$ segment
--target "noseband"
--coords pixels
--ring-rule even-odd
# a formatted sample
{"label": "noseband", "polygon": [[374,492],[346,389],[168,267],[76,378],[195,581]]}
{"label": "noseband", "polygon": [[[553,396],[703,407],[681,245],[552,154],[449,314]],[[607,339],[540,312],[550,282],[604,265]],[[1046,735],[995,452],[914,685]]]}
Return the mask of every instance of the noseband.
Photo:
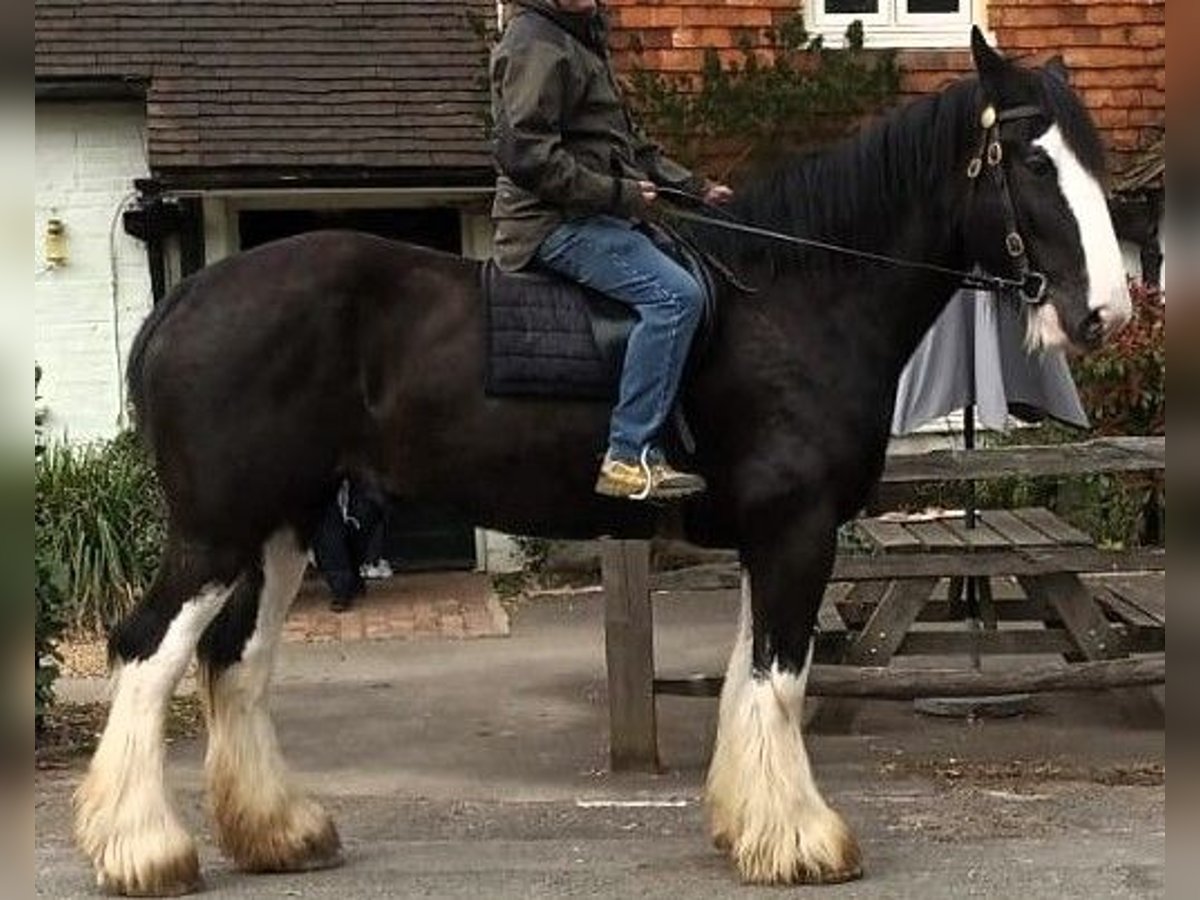
{"label": "noseband", "polygon": [[1013,261],[1018,287],[1017,292],[1023,302],[1032,306],[1042,305],[1046,300],[1047,280],[1044,274],[1034,270],[1030,264],[1025,243],[1018,230],[1015,207],[1003,165],[1003,151],[1000,139],[1000,126],[1005,123],[1043,116],[1042,109],[1033,105],[1021,105],[997,112],[994,106],[987,105],[979,118],[984,133],[979,149],[968,164],[967,177],[976,182],[986,169],[997,188],[1002,203],[1005,220],[1005,250]]}

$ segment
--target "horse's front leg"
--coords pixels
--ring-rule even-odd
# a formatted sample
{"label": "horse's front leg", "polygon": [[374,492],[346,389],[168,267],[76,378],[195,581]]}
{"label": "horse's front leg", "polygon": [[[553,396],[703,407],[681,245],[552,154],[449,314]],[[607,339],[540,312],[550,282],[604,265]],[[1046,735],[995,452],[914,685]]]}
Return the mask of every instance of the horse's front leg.
{"label": "horse's front leg", "polygon": [[858,842],[840,816],[828,806],[813,780],[800,725],[817,611],[832,567],[836,529],[831,521],[819,522],[808,519],[780,532],[780,537],[750,546],[745,553],[740,625],[721,696],[717,739],[707,781],[706,797],[714,842],[731,855],[744,881],[756,883],[834,883],[861,876]]}

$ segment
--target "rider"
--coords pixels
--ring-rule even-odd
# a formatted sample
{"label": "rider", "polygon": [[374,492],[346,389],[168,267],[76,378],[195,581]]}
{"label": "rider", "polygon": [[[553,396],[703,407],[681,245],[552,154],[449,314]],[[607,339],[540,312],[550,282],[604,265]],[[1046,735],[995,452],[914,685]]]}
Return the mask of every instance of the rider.
{"label": "rider", "polygon": [[595,0],[516,0],[516,9],[491,57],[494,154],[499,172],[493,209],[496,261],[503,270],[517,270],[533,261],[629,305],[639,314],[625,355],[618,400],[610,420],[608,448],[596,483],[597,493],[629,499],[662,499],[686,496],[706,489],[702,477],[673,468],[664,457],[657,438],[674,404],[691,339],[701,315],[704,293],[696,280],[635,225],[656,199],[656,184],[686,190],[717,203],[730,198],[730,188],[701,179],[666,157],[635,128],[623,104],[608,54],[606,24]]}

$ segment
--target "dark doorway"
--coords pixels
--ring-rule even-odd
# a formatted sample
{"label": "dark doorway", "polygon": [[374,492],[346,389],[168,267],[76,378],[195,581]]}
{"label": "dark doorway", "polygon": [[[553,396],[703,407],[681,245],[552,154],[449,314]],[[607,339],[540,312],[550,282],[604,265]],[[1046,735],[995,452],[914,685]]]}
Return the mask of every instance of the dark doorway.
{"label": "dark doorway", "polygon": [[457,210],[445,208],[398,209],[261,210],[242,211],[239,216],[241,250],[248,249],[263,243],[305,232],[326,229],[348,229],[366,232],[383,237],[401,240],[453,253],[461,253],[460,215]]}
{"label": "dark doorway", "polygon": [[[274,240],[314,230],[345,229],[361,231],[454,253],[461,253],[460,214],[455,209],[441,208],[411,209],[246,210],[239,213],[240,245],[243,250]],[[444,510],[416,507],[389,501],[384,517],[383,553],[394,569],[400,571],[473,568],[476,564],[474,529]]]}

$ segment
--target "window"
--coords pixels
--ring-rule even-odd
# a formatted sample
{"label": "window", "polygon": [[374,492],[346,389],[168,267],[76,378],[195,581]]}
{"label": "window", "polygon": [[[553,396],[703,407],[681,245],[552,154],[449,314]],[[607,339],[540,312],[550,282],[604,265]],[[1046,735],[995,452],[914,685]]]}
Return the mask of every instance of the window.
{"label": "window", "polygon": [[846,27],[856,19],[863,23],[867,47],[966,47],[969,43],[969,31],[972,23],[986,24],[986,0],[807,0],[806,18],[811,30],[824,36],[830,46],[841,45]]}

